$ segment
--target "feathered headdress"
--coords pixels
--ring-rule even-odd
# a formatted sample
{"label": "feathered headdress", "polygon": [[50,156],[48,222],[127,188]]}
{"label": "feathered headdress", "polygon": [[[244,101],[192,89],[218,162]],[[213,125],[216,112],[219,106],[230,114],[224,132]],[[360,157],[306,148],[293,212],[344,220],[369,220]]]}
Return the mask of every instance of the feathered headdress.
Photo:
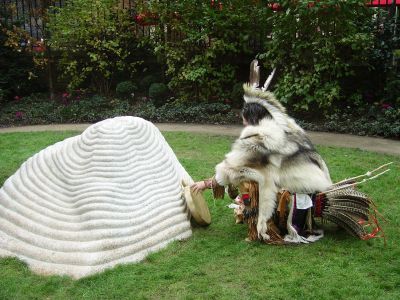
{"label": "feathered headdress", "polygon": [[250,67],[250,76],[249,83],[245,83],[243,86],[244,92],[244,101],[247,103],[257,103],[261,105],[267,109],[272,115],[276,112],[282,113],[286,113],[285,108],[281,104],[275,97],[274,94],[268,91],[267,90],[272,80],[276,70],[276,67],[270,74],[265,83],[260,89],[259,85],[260,77],[260,67],[256,59],[251,62]]}

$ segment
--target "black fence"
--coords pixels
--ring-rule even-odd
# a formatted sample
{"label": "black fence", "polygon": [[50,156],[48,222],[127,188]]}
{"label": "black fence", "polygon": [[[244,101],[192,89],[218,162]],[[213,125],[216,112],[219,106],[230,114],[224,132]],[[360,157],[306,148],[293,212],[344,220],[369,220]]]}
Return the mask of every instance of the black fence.
{"label": "black fence", "polygon": [[[0,19],[4,22],[18,26],[22,28],[29,33],[30,36],[39,40],[45,36],[45,23],[43,19],[44,13],[49,7],[56,7],[60,8],[66,5],[69,0],[0,0]],[[134,17],[135,14],[136,6],[134,0],[120,0],[120,6],[124,9],[128,9]],[[138,25],[138,31],[142,31],[144,35],[148,29],[144,28],[145,26]]]}
{"label": "black fence", "polygon": [[[0,0],[0,18],[5,22],[10,22],[22,28],[29,33],[30,36],[37,39],[42,39],[45,35],[45,23],[43,20],[44,11],[51,6],[56,7],[64,7],[69,0]],[[372,7],[382,7],[388,10],[394,15],[396,11],[400,6],[400,0],[372,0],[366,1],[366,5]],[[148,36],[154,31],[154,27],[157,24],[140,24],[140,21],[136,25],[136,34]],[[120,0],[120,6],[124,9],[129,10],[133,18],[137,15],[136,7],[136,1],[132,0]],[[171,37],[173,39],[179,39],[179,34],[174,34],[178,36]]]}
{"label": "black fence", "polygon": [[65,5],[65,0],[53,1],[31,0],[0,0],[0,8],[2,21],[10,24],[14,24],[22,28],[29,33],[31,37],[38,39],[42,38],[44,36],[45,24],[43,20],[43,12],[50,6],[61,7]]}

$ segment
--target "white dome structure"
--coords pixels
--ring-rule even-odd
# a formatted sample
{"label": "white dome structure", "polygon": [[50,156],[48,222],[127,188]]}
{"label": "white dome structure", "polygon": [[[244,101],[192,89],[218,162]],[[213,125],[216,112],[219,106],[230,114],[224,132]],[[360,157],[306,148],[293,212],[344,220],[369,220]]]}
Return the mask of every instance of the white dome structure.
{"label": "white dome structure", "polygon": [[102,121],[91,126],[80,135],[59,142],[37,153],[21,165],[20,169],[6,181],[0,191],[0,256],[14,256],[26,262],[34,272],[42,274],[58,274],[79,278],[99,272],[116,264],[138,262],[148,254],[164,247],[172,241],[188,238],[192,234],[187,206],[182,195],[183,185],[190,185],[193,181],[179,162],[160,132],[152,123],[136,117],[119,117]]}

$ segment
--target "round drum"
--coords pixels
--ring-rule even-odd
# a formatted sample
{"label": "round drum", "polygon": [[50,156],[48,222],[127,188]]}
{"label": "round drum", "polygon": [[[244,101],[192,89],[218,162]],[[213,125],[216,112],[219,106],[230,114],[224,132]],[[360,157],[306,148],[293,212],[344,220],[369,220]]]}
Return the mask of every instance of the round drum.
{"label": "round drum", "polygon": [[211,216],[208,207],[207,203],[202,193],[197,193],[193,192],[190,188],[190,186],[186,186],[184,189],[184,196],[186,200],[189,209],[193,218],[197,224],[205,226],[209,225],[211,222]]}

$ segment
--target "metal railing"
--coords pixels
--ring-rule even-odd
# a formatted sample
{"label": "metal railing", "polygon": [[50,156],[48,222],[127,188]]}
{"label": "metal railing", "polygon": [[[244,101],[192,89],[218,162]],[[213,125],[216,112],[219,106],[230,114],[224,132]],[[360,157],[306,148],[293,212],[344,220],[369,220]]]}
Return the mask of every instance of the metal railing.
{"label": "metal railing", "polygon": [[[24,29],[32,37],[39,40],[45,36],[45,23],[43,20],[45,10],[50,7],[56,7],[60,8],[65,6],[68,0],[47,0],[49,1],[41,0],[0,0],[0,20],[9,24],[12,24]],[[130,10],[133,15],[136,7],[134,0],[120,0],[120,7]]]}
{"label": "metal railing", "polygon": [[[45,23],[43,20],[44,11],[50,6],[57,7],[64,7],[69,0],[0,0],[0,20],[21,27],[32,37],[38,40],[45,36]],[[381,7],[394,12],[400,7],[400,0],[368,0],[365,5],[372,7]],[[155,29],[156,24],[141,24],[140,22],[136,22],[136,34],[143,36],[151,36]],[[133,20],[136,15],[137,17],[136,4],[137,0],[120,0],[120,7],[129,10]],[[172,40],[177,41],[183,36],[179,33],[174,32],[168,34]],[[255,47],[260,46],[258,41],[253,41]]]}
{"label": "metal railing", "polygon": [[42,38],[44,36],[45,24],[43,20],[43,13],[46,8],[45,6],[50,2],[51,5],[57,7],[61,7],[65,4],[65,0],[50,1],[32,0],[0,0],[0,10],[1,14],[0,16],[3,22],[15,25],[23,29],[28,32],[31,37],[38,39]]}

